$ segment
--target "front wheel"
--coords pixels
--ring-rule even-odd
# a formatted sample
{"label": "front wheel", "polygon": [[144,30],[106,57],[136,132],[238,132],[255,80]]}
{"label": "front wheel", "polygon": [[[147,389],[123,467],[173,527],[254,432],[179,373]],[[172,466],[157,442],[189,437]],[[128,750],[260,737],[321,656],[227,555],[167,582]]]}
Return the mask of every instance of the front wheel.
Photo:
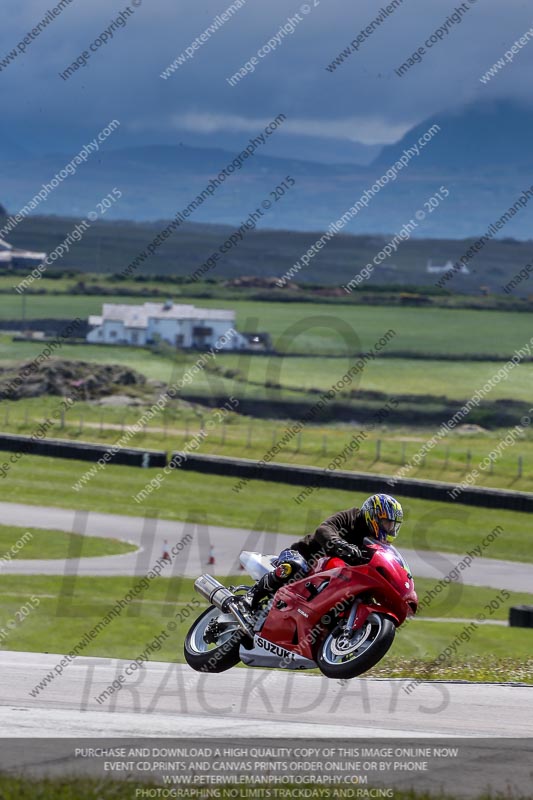
{"label": "front wheel", "polygon": [[392,644],[395,634],[395,625],[390,619],[381,614],[375,612],[370,614],[362,627],[347,634],[342,625],[338,626],[326,636],[319,649],[317,656],[317,664],[324,675],[331,678],[351,678],[361,674],[376,664],[386,653]]}
{"label": "front wheel", "polygon": [[226,614],[213,606],[205,611],[192,625],[185,639],[184,646],[184,654],[187,662],[194,670],[210,673],[218,673],[226,670],[236,665],[240,661],[239,651],[240,645],[245,635],[231,614]]}

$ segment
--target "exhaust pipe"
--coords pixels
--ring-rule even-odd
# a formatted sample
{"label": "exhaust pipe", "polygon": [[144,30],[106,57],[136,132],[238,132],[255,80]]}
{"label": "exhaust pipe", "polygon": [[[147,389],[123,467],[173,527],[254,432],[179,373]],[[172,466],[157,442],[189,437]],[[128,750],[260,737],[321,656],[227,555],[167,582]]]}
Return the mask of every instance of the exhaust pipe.
{"label": "exhaust pipe", "polygon": [[213,577],[208,574],[204,574],[195,581],[194,586],[195,590],[211,604],[215,606],[224,612],[228,610],[228,602],[234,599],[234,595],[229,590]]}
{"label": "exhaust pipe", "polygon": [[194,586],[195,590],[211,604],[218,608],[224,613],[231,613],[234,617],[242,630],[249,636],[253,637],[253,630],[240,611],[237,604],[237,599],[234,594],[213,577],[208,574],[204,574],[195,580]]}

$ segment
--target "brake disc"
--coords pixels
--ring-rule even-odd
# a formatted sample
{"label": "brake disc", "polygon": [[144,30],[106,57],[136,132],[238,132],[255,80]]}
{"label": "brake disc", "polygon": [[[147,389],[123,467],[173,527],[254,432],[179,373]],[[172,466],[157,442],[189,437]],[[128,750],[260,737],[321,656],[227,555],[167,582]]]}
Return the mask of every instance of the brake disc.
{"label": "brake disc", "polygon": [[364,631],[358,631],[357,633],[359,634],[357,638],[350,636],[344,628],[338,637],[334,638],[331,644],[331,651],[333,655],[339,656],[343,656],[364,644],[369,637],[371,632],[371,624],[366,624]]}

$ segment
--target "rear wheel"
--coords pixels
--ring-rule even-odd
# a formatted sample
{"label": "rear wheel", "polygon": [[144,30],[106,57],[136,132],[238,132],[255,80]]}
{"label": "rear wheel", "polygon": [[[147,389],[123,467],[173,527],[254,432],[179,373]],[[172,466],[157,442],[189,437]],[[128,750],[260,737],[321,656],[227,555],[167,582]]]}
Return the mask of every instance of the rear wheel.
{"label": "rear wheel", "polygon": [[194,670],[211,673],[217,673],[222,672],[234,666],[240,661],[239,650],[241,642],[247,637],[238,625],[233,615],[224,613],[213,605],[205,611],[192,625],[186,637],[184,644],[184,654],[187,662]]}
{"label": "rear wheel", "polygon": [[395,634],[395,626],[393,622],[382,614],[374,612],[370,614],[362,627],[347,633],[342,625],[338,626],[326,636],[319,649],[317,656],[317,664],[324,675],[331,678],[351,678],[361,674],[376,664],[386,653],[392,644]]}

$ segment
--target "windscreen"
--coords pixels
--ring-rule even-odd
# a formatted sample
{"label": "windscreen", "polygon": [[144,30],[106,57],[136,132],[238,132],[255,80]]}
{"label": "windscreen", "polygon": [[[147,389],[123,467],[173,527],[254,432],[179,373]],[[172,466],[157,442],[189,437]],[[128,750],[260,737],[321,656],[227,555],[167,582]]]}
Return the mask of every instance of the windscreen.
{"label": "windscreen", "polygon": [[365,547],[370,550],[376,550],[380,549],[388,553],[404,568],[407,573],[410,579],[412,575],[408,562],[396,548],[396,547],[390,544],[378,542],[374,539],[365,536],[364,543]]}

